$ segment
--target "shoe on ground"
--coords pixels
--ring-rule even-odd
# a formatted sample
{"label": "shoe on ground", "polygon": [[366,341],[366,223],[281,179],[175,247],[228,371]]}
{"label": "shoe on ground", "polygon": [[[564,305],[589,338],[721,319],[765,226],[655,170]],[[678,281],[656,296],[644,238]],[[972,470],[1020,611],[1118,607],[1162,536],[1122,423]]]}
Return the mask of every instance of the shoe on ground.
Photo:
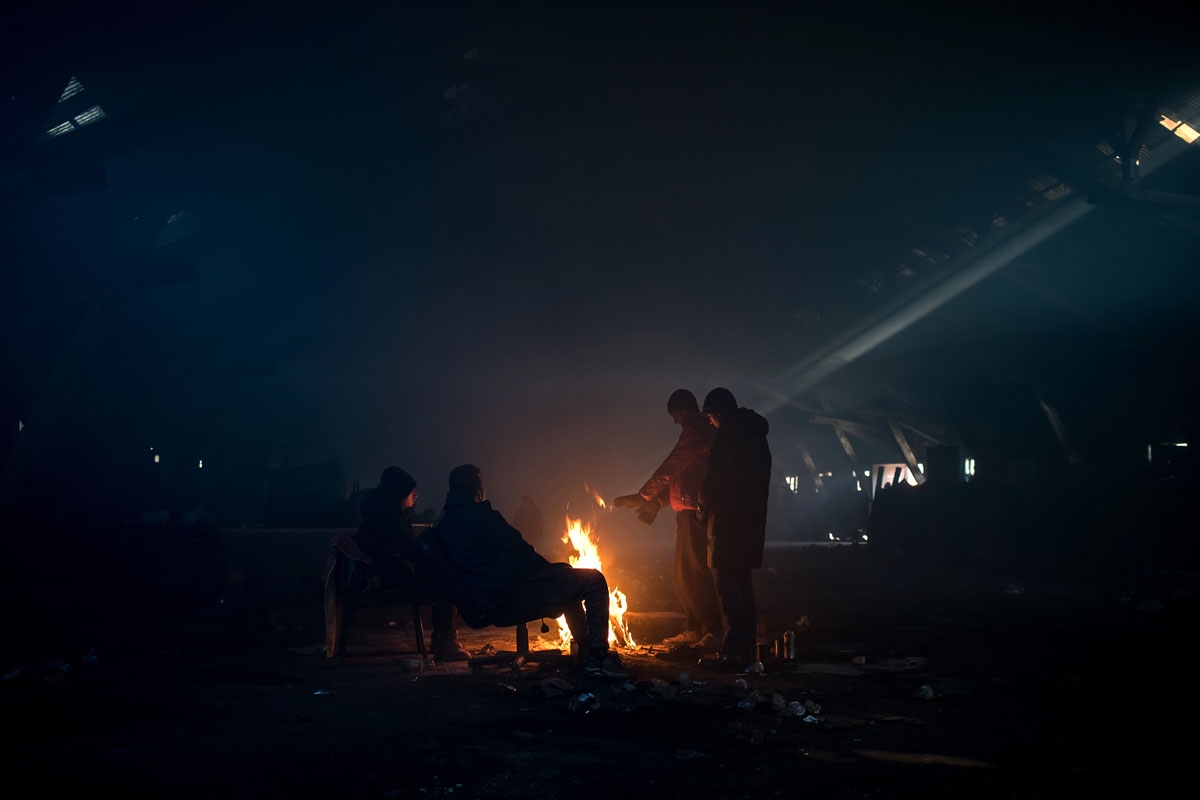
{"label": "shoe on ground", "polygon": [[434,649],[434,656],[436,661],[440,664],[454,662],[463,662],[469,660],[472,656],[456,639],[436,645]]}
{"label": "shoe on ground", "polygon": [[691,630],[686,630],[681,633],[663,640],[662,644],[668,647],[689,647],[694,645],[701,640],[701,636],[699,632]]}
{"label": "shoe on ground", "polygon": [[616,679],[630,679],[634,674],[622,664],[620,657],[616,652],[610,650],[603,654],[596,654],[589,656],[584,669],[585,674],[594,677],[600,677]]}
{"label": "shoe on ground", "polygon": [[693,648],[698,652],[707,653],[718,652],[720,645],[719,637],[712,633],[707,633],[702,636],[693,644]]}

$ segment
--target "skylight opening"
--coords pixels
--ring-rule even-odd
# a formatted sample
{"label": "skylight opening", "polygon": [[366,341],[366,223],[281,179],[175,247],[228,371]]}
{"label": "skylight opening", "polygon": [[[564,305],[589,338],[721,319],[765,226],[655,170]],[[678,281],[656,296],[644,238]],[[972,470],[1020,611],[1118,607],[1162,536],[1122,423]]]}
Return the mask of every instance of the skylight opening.
{"label": "skylight opening", "polygon": [[84,91],[84,87],[76,77],[72,77],[60,96],[58,103],[63,102],[76,95]]}
{"label": "skylight opening", "polygon": [[1191,144],[1200,138],[1200,132],[1184,122],[1173,131],[1176,136],[1180,138],[1188,144]]}
{"label": "skylight opening", "polygon": [[55,126],[45,132],[52,137],[57,137],[69,133],[77,128],[70,120]]}
{"label": "skylight opening", "polygon": [[93,106],[75,117],[74,119],[75,123],[81,126],[87,125],[104,118],[108,115],[98,106]]}

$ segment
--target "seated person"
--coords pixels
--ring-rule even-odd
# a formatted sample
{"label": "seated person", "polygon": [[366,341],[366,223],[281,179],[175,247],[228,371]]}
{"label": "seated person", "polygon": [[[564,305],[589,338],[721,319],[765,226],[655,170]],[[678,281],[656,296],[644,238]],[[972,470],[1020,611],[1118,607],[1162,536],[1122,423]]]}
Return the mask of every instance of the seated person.
{"label": "seated person", "polygon": [[432,600],[432,642],[434,658],[439,662],[468,660],[469,654],[459,644],[453,620],[453,608],[434,570],[425,566],[425,557],[417,547],[412,525],[412,515],[417,496],[415,480],[403,469],[393,466],[384,470],[378,486],[365,496],[361,504],[361,523],[355,539],[359,547],[372,561],[369,584],[372,589],[415,586],[422,596]]}
{"label": "seated person", "polygon": [[574,569],[566,563],[551,563],[537,553],[486,499],[478,466],[462,465],[450,472],[448,496],[438,531],[450,560],[457,568],[471,600],[481,614],[524,620],[565,614],[573,637],[579,644],[578,655],[586,673],[595,677],[628,678],[632,675],[608,645],[609,613],[609,590],[604,576],[595,569]]}

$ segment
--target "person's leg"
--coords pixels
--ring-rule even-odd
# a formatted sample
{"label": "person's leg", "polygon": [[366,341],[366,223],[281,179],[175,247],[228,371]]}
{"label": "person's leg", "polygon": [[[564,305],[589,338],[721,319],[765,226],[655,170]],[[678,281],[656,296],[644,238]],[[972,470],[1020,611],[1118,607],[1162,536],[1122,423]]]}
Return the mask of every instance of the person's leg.
{"label": "person's leg", "polygon": [[524,582],[516,591],[510,605],[512,612],[518,616],[540,617],[555,617],[565,613],[573,638],[595,650],[607,648],[609,597],[607,582],[601,573],[593,569],[575,569],[560,563],[539,571]]}
{"label": "person's leg", "polygon": [[684,583],[691,614],[698,622],[698,630],[701,635],[710,634],[719,638],[723,630],[722,616],[712,572],[707,565],[707,527],[700,522],[693,511],[680,512],[680,519],[677,536],[685,539],[680,570],[684,575]]}
{"label": "person's leg", "polygon": [[[608,641],[609,617],[609,591],[606,579],[599,571],[592,569],[574,569],[565,564],[556,564],[534,576],[518,589],[513,602],[513,609],[524,609],[523,613],[532,616],[554,616],[565,613],[574,638],[580,643],[579,651],[588,674],[601,677],[628,678],[632,674],[621,665],[619,656],[609,650]],[[580,616],[585,630],[580,630]]]}
{"label": "person's leg", "polygon": [[713,571],[724,624],[724,638],[721,650],[722,657],[749,661],[753,660],[756,636],[756,603],[753,590],[751,570],[747,568],[721,568]]}
{"label": "person's leg", "polygon": [[688,526],[684,516],[690,512],[682,511],[676,513],[676,532],[672,579],[673,589],[685,615],[684,633],[700,634],[701,622],[694,611],[689,585],[691,557],[690,553],[691,543]]}
{"label": "person's leg", "polygon": [[434,657],[439,662],[467,660],[471,655],[458,642],[457,631],[454,621],[454,610],[446,588],[434,570],[421,565],[416,572],[417,587],[423,601],[431,602],[432,629],[431,640]]}

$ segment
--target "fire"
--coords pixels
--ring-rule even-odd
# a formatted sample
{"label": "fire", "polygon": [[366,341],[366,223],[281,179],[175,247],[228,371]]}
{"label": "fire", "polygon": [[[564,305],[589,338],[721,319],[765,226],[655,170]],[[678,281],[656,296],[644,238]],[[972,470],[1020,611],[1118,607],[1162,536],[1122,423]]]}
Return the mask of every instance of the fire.
{"label": "fire", "polygon": [[[575,568],[588,568],[601,570],[601,562],[598,551],[598,546],[592,537],[591,526],[584,524],[582,520],[566,517],[566,530],[561,540],[571,545],[576,553],[568,557],[569,564]],[[625,616],[628,609],[628,601],[626,595],[614,586],[610,587],[608,644],[635,650],[637,646],[629,631]],[[568,649],[572,639],[564,614],[557,619],[559,638],[558,645],[559,649]]]}
{"label": "fire", "polygon": [[[584,490],[592,494],[595,503],[602,509],[611,511],[612,509],[606,503],[600,493],[592,489],[586,481],[584,484]],[[565,538],[564,541],[568,541]]]}

